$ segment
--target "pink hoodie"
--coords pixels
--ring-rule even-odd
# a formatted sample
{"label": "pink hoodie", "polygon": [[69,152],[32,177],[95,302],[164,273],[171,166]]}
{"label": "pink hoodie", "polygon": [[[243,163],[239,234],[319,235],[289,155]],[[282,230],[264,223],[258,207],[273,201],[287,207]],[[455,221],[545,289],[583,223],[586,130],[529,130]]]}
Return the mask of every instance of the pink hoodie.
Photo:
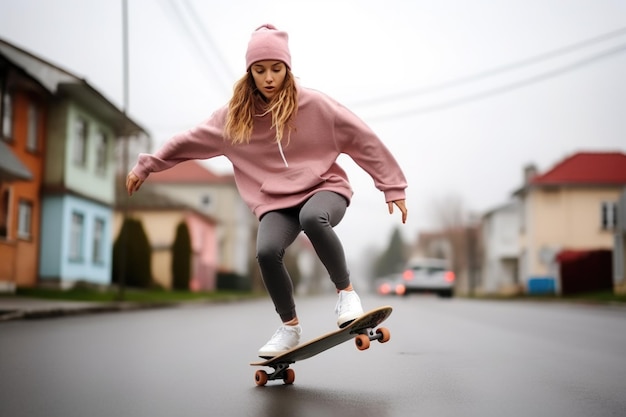
{"label": "pink hoodie", "polygon": [[384,193],[386,202],[405,199],[406,178],[394,157],[370,128],[350,111],[324,94],[314,90],[298,86],[298,111],[289,140],[287,130],[281,143],[276,142],[270,114],[256,117],[250,143],[234,145],[222,136],[228,109],[224,106],[215,112],[207,121],[187,131],[174,136],[152,155],[140,154],[133,171],[143,181],[150,173],[165,170],[181,162],[192,159],[206,159],[223,155],[233,164],[235,180],[241,197],[258,218],[269,211],[296,206],[317,192],[323,190],[332,191],[344,196],[349,203],[353,193],[346,174],[335,161],[341,153],[347,154],[373,178],[375,186]]}

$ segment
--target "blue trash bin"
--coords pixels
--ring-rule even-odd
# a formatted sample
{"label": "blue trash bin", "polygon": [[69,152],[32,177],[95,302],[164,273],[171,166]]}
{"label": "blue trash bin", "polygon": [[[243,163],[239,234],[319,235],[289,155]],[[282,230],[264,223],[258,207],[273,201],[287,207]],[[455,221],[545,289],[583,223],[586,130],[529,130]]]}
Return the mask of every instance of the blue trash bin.
{"label": "blue trash bin", "polygon": [[555,281],[555,277],[544,276],[546,277],[531,277],[528,282],[527,290],[529,295],[536,295],[555,294],[556,290]]}

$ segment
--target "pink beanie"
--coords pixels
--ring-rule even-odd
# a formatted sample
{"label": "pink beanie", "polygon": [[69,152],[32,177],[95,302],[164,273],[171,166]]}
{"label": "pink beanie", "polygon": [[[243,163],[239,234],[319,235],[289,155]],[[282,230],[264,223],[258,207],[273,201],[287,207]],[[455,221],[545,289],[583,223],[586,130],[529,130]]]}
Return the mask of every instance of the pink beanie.
{"label": "pink beanie", "polygon": [[248,46],[246,57],[246,71],[250,68],[253,63],[264,60],[279,60],[283,62],[291,69],[291,57],[288,45],[288,36],[287,32],[278,30],[271,24],[265,24],[257,28],[252,34]]}

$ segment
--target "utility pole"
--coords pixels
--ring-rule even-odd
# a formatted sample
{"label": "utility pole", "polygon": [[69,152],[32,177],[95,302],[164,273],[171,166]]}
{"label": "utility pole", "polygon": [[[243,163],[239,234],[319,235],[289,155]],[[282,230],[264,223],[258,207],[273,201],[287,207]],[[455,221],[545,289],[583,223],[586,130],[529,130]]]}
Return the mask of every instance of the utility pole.
{"label": "utility pole", "polygon": [[[122,128],[123,152],[122,161],[123,167],[122,176],[127,171],[128,165],[129,152],[128,121],[127,113],[129,104],[129,74],[128,22],[128,4],[127,0],[122,0],[122,57],[123,89]],[[120,255],[120,266],[119,289],[118,297],[120,301],[124,301],[125,297],[126,276],[127,270],[126,263],[127,259],[126,255],[128,247],[128,233],[123,233],[129,211],[128,196],[123,201],[122,207],[123,215],[122,224],[120,230],[120,244],[121,248]]]}

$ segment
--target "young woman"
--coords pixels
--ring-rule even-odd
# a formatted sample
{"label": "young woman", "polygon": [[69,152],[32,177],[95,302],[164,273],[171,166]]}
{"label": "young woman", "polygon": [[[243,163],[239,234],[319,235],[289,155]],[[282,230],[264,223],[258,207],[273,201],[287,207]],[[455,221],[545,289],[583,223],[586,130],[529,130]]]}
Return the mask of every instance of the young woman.
{"label": "young woman", "polygon": [[353,193],[346,174],[336,162],[341,153],[347,154],[373,178],[375,186],[383,192],[391,215],[395,206],[401,211],[403,224],[407,217],[405,198],[406,179],[397,162],[380,140],[365,123],[344,107],[324,94],[298,85],[291,71],[291,61],[287,33],[267,23],[252,33],[246,55],[246,74],[235,84],[233,96],[228,104],[214,112],[208,120],[192,129],[174,136],[152,155],[140,154],[136,165],[127,176],[126,185],[129,195],[137,191],[150,173],[165,170],[185,160],[210,158],[223,155],[232,163],[236,182],[240,195],[260,221],[257,238],[257,258],[265,286],[283,323],[274,335],[259,351],[260,357],[273,357],[297,345],[302,331],[296,313],[292,281],[283,263],[284,252],[302,230],[308,236],[338,292],[336,309],[338,326],[343,327],[363,313],[360,299],[352,286],[342,245],[333,229],[342,219]]}

